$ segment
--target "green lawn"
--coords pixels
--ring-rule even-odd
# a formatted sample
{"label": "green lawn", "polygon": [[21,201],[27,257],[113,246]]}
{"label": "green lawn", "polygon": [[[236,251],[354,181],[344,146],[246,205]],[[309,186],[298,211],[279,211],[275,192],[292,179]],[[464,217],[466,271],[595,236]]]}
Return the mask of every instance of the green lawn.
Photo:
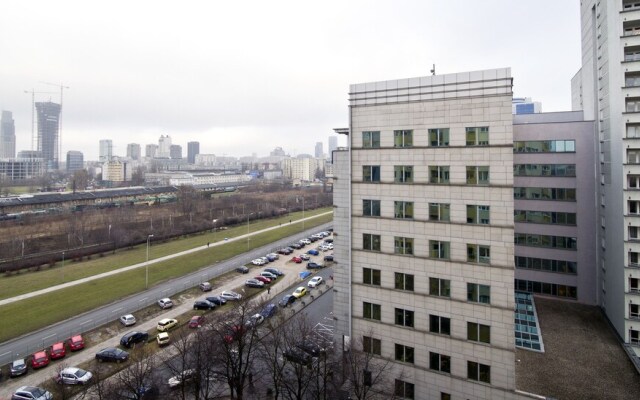
{"label": "green lawn", "polygon": [[[0,307],[0,319],[4,328],[0,331],[0,342],[31,332],[122,298],[144,290],[145,282],[145,267],[112,276],[13,303]],[[179,257],[149,266],[149,286],[164,281],[187,274],[219,261],[227,259],[247,251],[246,241],[225,244],[214,248]],[[286,224],[278,229],[253,236],[250,242],[251,248],[262,246],[284,237],[301,231],[301,223]],[[332,215],[326,215],[304,223],[307,228],[332,221]],[[94,261],[110,260],[111,266],[108,270],[124,266],[117,255]],[[160,247],[164,252],[168,248],[179,247],[173,241],[153,248],[154,254]],[[16,277],[12,279],[28,278],[20,284],[31,285],[29,278],[49,271]],[[196,245],[201,245],[208,240],[204,234],[198,242],[186,248],[192,248]],[[232,229],[218,233],[231,237]],[[186,249],[180,246],[180,250],[167,251],[167,254]],[[260,223],[256,223],[254,229],[258,229]],[[235,236],[247,232],[235,232]],[[183,241],[188,241],[194,238],[188,238]]]}
{"label": "green lawn", "polygon": [[[5,299],[71,281],[91,276],[143,262],[146,260],[146,243],[131,249],[118,250],[115,254],[105,253],[104,257],[94,256],[92,260],[77,262],[66,260],[63,268],[61,261],[53,268],[46,268],[39,271],[24,272],[18,275],[0,276],[0,299]],[[150,259],[158,258],[200,246],[209,242],[214,243],[225,239],[247,234],[247,225],[245,224],[224,231],[210,232],[165,242],[152,244],[150,248]],[[249,232],[255,231],[282,224],[282,236],[290,235],[302,230],[302,222],[294,222],[289,225],[289,220],[295,220],[301,218],[302,212],[297,212],[281,218],[254,221],[249,224]],[[324,208],[304,213],[306,217],[328,212],[332,208]],[[256,242],[257,238],[251,237],[250,244],[251,248],[261,245]],[[317,225],[318,221],[305,222],[305,228]],[[246,241],[243,246],[240,250],[246,251]],[[214,248],[218,254],[219,246]]]}

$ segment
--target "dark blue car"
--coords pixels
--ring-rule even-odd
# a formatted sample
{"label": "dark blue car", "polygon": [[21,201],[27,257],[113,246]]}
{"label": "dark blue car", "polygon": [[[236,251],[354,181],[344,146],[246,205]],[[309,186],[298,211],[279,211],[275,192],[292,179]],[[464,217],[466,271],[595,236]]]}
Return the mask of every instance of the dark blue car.
{"label": "dark blue car", "polygon": [[272,317],[277,311],[277,307],[275,304],[271,303],[265,306],[260,313],[265,319],[268,318]]}
{"label": "dark blue car", "polygon": [[308,254],[316,256],[319,254],[319,251],[315,249],[310,249],[312,250],[308,250],[307,253]]}
{"label": "dark blue car", "polygon": [[283,307],[287,307],[288,305],[292,304],[296,301],[296,297],[295,297],[292,295],[285,295],[279,303],[279,305]]}

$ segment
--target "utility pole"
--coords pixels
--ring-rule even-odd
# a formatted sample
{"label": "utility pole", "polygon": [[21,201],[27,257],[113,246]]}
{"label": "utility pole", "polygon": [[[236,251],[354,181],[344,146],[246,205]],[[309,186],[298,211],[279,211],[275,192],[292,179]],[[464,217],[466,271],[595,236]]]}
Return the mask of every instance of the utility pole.
{"label": "utility pole", "polygon": [[64,86],[62,83],[58,84],[46,82],[39,82],[48,85],[55,86],[60,88],[60,114],[58,120],[58,159],[59,164],[62,156],[62,115],[63,99],[63,95],[64,89],[70,89],[70,86]]}
{"label": "utility pole", "polygon": [[31,120],[31,150],[33,151],[37,149],[37,138],[35,134],[35,94],[55,94],[55,92],[37,92],[33,89],[30,91],[24,89],[24,93],[31,94],[32,96],[32,104],[31,109],[32,113]]}

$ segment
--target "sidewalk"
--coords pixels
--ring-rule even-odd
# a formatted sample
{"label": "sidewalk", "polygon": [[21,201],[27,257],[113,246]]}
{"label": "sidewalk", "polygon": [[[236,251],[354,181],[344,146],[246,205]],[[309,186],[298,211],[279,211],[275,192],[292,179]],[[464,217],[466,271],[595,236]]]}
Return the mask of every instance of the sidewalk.
{"label": "sidewalk", "polygon": [[[252,236],[280,228],[280,226],[275,226],[267,228],[214,243],[207,244],[177,253],[170,255],[154,259],[147,262],[140,263],[92,276],[65,283],[36,291],[9,298],[0,300],[0,306],[23,300],[43,294],[70,287],[124,272],[143,267],[168,260],[195,252],[237,241],[244,240]],[[296,222],[306,221],[332,213],[331,211],[326,213],[318,214],[311,217],[307,217],[293,221]]]}
{"label": "sidewalk", "polygon": [[[121,336],[125,333],[133,330],[144,331],[154,331],[158,321],[163,318],[176,318],[181,323],[187,322],[177,317],[193,309],[193,301],[217,294],[225,290],[233,290],[244,285],[245,280],[250,278],[259,271],[267,267],[275,267],[284,272],[284,276],[280,277],[272,286],[269,295],[266,290],[256,297],[254,301],[260,302],[272,299],[278,301],[285,290],[301,281],[298,272],[305,270],[305,263],[297,264],[289,261],[294,255],[287,256],[280,255],[280,259],[261,267],[252,267],[250,274],[239,274],[235,277],[221,286],[215,287],[212,292],[200,293],[196,296],[190,297],[173,298],[174,303],[181,302],[170,309],[158,316],[129,327],[123,327],[112,337],[94,346],[74,353],[68,352],[62,360],[52,362],[49,366],[35,371],[30,369],[26,375],[18,378],[5,378],[0,386],[0,400],[9,399],[16,389],[22,386],[27,385],[37,386],[50,379],[55,375],[57,366],[63,363],[68,366],[74,366],[95,359],[95,354],[100,350],[107,347],[118,347]],[[311,256],[312,260],[317,261],[322,260],[323,254],[316,256]],[[193,249],[188,252],[206,249],[206,245],[201,248]],[[156,342],[150,342],[146,346],[156,346]],[[306,250],[298,250],[293,254],[299,254]],[[305,279],[312,278],[312,274]],[[235,239],[240,240],[241,236]]]}

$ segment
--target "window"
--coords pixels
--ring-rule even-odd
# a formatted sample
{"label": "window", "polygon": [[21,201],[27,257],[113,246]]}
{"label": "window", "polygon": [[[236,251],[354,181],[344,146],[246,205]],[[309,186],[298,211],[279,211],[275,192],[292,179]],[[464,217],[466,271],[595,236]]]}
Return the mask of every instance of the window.
{"label": "window", "polygon": [[547,224],[570,225],[576,225],[576,213],[541,211],[519,210],[514,210],[514,221],[517,222],[530,223]]}
{"label": "window", "polygon": [[485,343],[490,343],[490,326],[479,324],[480,323],[467,322],[467,340]]}
{"label": "window", "polygon": [[477,263],[490,264],[490,246],[479,245],[475,244],[467,244],[467,261]]}
{"label": "window", "polygon": [[380,182],[380,166],[363,166],[363,181],[366,182]]}
{"label": "window", "polygon": [[364,199],[363,202],[363,216],[374,217],[378,217],[382,214],[380,214],[381,204],[380,200],[374,200]]}
{"label": "window", "polygon": [[366,302],[363,302],[363,318],[367,319],[371,319],[380,321],[381,319],[381,307],[379,304],[375,304]]}
{"label": "window", "polygon": [[575,140],[546,140],[542,141],[518,141],[514,142],[513,153],[550,153],[575,152]]}
{"label": "window", "polygon": [[513,168],[514,172],[514,176],[534,176],[557,177],[575,177],[576,175],[575,164],[514,164]]}
{"label": "window", "polygon": [[430,332],[435,333],[446,335],[450,335],[450,318],[443,317],[435,315],[429,315],[430,325]]}
{"label": "window", "polygon": [[627,163],[637,165],[635,164],[640,164],[640,150],[638,149],[628,149],[626,150],[627,154]]}
{"label": "window", "polygon": [[467,223],[472,224],[490,224],[490,206],[478,205],[466,205],[467,213]]}
{"label": "window", "polygon": [[381,249],[381,237],[380,235],[370,234],[363,234],[363,250],[376,251],[380,251]]}
{"label": "window", "polygon": [[413,166],[394,166],[394,183],[409,183],[413,182]]}
{"label": "window", "polygon": [[395,386],[394,395],[400,398],[405,399],[415,399],[415,391],[414,384],[397,379],[395,381]]}
{"label": "window", "polygon": [[466,166],[466,183],[470,185],[489,185],[489,166]]}
{"label": "window", "polygon": [[449,183],[449,166],[429,166],[429,182],[435,184],[445,184]]}
{"label": "window", "polygon": [[630,276],[629,281],[629,291],[637,293],[640,292],[640,279],[638,278],[631,278]]}
{"label": "window", "polygon": [[488,304],[490,304],[490,286],[481,284],[467,283],[467,297],[468,301],[473,302]]}
{"label": "window", "polygon": [[[640,60],[640,49],[637,47],[626,47],[625,50],[624,61],[636,61]],[[636,3],[633,8],[636,8],[638,5],[638,3]],[[625,10],[627,9],[627,4],[624,4]]]}
{"label": "window", "polygon": [[414,215],[413,216],[414,204],[413,202],[398,201],[394,201],[394,217],[401,219],[413,219]]}
{"label": "window", "polygon": [[640,201],[637,201],[632,200],[628,201],[628,214],[633,214],[637,215],[640,214]]}
{"label": "window", "polygon": [[443,259],[450,259],[450,242],[437,241],[429,240],[430,255],[428,255],[432,258]]}
{"label": "window", "polygon": [[636,189],[634,190],[640,189],[640,175],[627,175],[628,185],[628,189]]}
{"label": "window", "polygon": [[640,267],[640,259],[639,255],[640,253],[634,252],[628,252],[628,266],[633,267]]}
{"label": "window", "polygon": [[412,147],[413,143],[412,139],[413,135],[413,130],[394,130],[394,147]]}
{"label": "window", "polygon": [[546,259],[527,257],[515,256],[515,264],[516,268],[538,270],[561,273],[572,274],[577,274],[577,264],[576,262],[561,260]]}
{"label": "window", "polygon": [[638,330],[629,329],[629,334],[630,342],[631,344],[640,345],[640,331]]}
{"label": "window", "polygon": [[490,374],[490,366],[479,363],[468,361],[468,379],[487,383],[491,383]]}
{"label": "window", "polygon": [[381,286],[381,271],[377,269],[363,268],[363,283],[365,284]]}
{"label": "window", "polygon": [[466,127],[466,146],[485,146],[489,145],[489,127]]}
{"label": "window", "polygon": [[514,243],[517,245],[562,249],[571,250],[577,250],[577,238],[545,235],[532,234],[516,233],[514,236]]}
{"label": "window", "polygon": [[411,291],[415,290],[414,289],[414,275],[399,273],[395,272],[395,289]]}
{"label": "window", "polygon": [[414,348],[398,344],[395,344],[395,360],[398,361],[410,363],[414,364]]}
{"label": "window", "polygon": [[446,373],[450,373],[451,361],[450,356],[448,356],[432,352],[430,352],[430,364],[429,369],[434,370]]}
{"label": "window", "polygon": [[378,355],[381,355],[381,340],[366,336],[363,336],[363,351],[367,353]]}
{"label": "window", "polygon": [[429,203],[429,220],[434,221],[450,221],[450,204],[440,203]]}
{"label": "window", "polygon": [[640,319],[640,305],[638,304],[629,303],[629,318],[632,319]]}
{"label": "window", "polygon": [[451,400],[451,395],[449,393],[441,392],[440,399],[441,400]]}
{"label": "window", "polygon": [[628,124],[627,126],[627,130],[626,137],[629,138],[640,138],[640,125],[636,124]]}
{"label": "window", "polygon": [[627,73],[625,76],[625,86],[628,87],[636,87],[640,86],[640,74],[636,73]]}
{"label": "window", "polygon": [[554,284],[543,282],[515,279],[515,289],[519,291],[538,293],[565,298],[577,299],[577,288],[572,286]]}
{"label": "window", "polygon": [[380,146],[380,132],[378,131],[366,131],[362,132],[362,147],[365,148],[379,148]]}
{"label": "window", "polygon": [[396,308],[395,309],[395,324],[398,325],[408,327],[414,327],[414,312],[412,311]]}
{"label": "window", "polygon": [[514,187],[514,199],[533,200],[545,200],[568,201],[576,201],[576,190],[572,188],[536,188],[530,187],[526,188],[520,187]]}
{"label": "window", "polygon": [[429,294],[431,295],[445,297],[450,297],[450,280],[435,278],[429,278]]}
{"label": "window", "polygon": [[398,237],[394,237],[394,252],[398,254],[413,255],[413,238]]}
{"label": "window", "polygon": [[626,105],[625,110],[625,112],[639,112],[640,110],[640,99],[636,98],[626,98],[625,105]]}
{"label": "window", "polygon": [[438,128],[434,129],[429,129],[428,131],[429,145],[433,147],[445,147],[449,146],[449,128]]}

